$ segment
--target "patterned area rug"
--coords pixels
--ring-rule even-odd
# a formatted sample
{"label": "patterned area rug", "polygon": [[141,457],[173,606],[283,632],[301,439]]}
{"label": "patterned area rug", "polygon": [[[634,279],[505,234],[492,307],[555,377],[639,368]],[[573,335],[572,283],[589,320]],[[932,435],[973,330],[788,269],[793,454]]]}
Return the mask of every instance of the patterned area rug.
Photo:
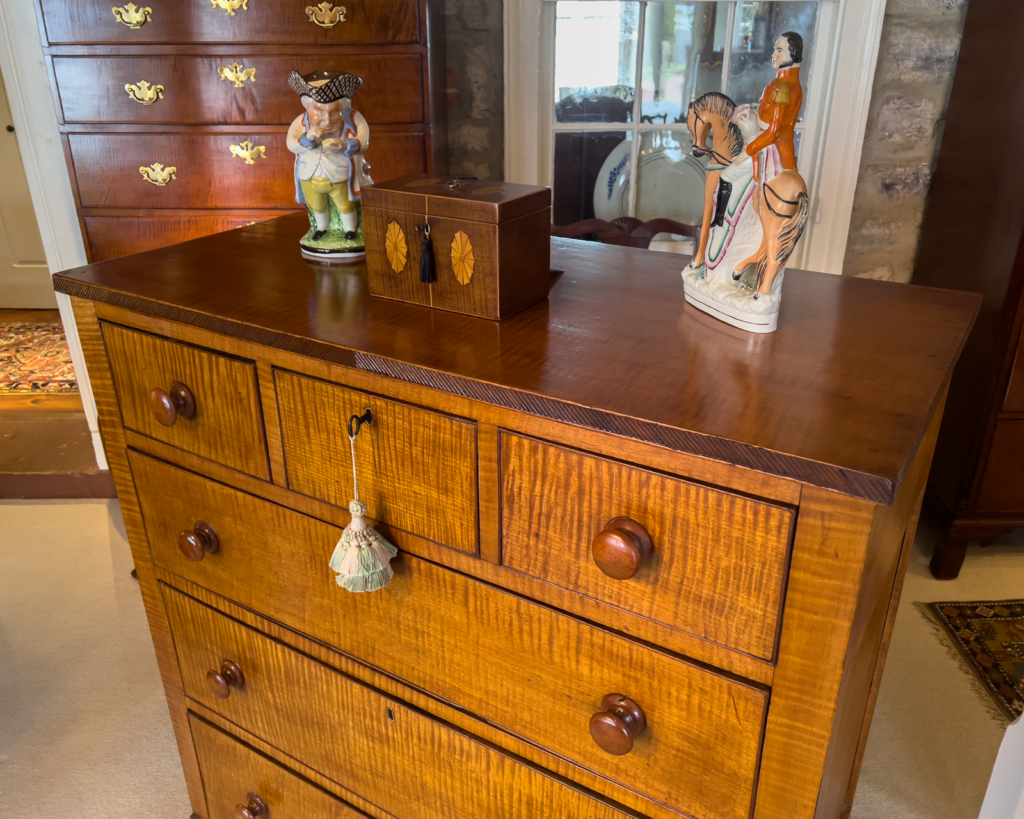
{"label": "patterned area rug", "polygon": [[923,605],[928,614],[940,624],[975,677],[994,700],[1000,712],[1012,722],[1024,713],[1024,600],[1004,601],[929,603]]}
{"label": "patterned area rug", "polygon": [[70,394],[78,392],[78,386],[72,364],[69,350],[62,326],[57,324],[0,323],[0,395],[55,394]]}

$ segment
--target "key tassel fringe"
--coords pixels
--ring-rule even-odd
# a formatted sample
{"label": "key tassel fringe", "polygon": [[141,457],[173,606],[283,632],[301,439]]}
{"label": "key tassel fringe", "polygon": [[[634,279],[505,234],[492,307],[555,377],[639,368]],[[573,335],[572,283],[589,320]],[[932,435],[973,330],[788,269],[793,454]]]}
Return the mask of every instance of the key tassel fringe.
{"label": "key tassel fringe", "polygon": [[337,574],[336,583],[348,591],[356,593],[377,591],[385,586],[394,576],[389,562],[397,555],[398,549],[388,541],[365,520],[366,506],[360,499],[356,466],[355,441],[362,423],[372,423],[372,416],[368,409],[363,419],[353,416],[348,425],[352,461],[354,498],[348,506],[352,520],[344,529],[337,543],[329,563],[330,568]]}
{"label": "key tassel fringe", "polygon": [[337,573],[336,583],[351,592],[372,592],[382,588],[394,577],[389,561],[397,555],[398,550],[370,525],[365,520],[366,505],[358,500],[352,500],[349,505],[352,520],[344,530],[336,546],[329,567]]}

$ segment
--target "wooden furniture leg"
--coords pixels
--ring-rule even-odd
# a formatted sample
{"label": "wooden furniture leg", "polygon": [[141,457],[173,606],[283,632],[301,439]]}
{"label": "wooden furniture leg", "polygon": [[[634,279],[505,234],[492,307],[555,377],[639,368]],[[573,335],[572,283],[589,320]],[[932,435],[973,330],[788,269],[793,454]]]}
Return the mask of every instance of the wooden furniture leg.
{"label": "wooden furniture leg", "polygon": [[937,579],[954,579],[958,576],[964,560],[967,546],[972,538],[961,535],[955,535],[951,533],[938,539],[930,564],[930,570]]}

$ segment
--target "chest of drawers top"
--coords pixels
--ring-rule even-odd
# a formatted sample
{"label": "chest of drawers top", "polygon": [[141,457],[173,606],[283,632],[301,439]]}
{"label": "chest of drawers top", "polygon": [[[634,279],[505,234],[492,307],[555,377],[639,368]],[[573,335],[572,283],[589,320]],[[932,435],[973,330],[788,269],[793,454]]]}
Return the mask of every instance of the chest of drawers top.
{"label": "chest of drawers top", "polygon": [[306,264],[294,250],[306,220],[298,214],[176,246],[68,271],[54,278],[58,291],[430,388],[480,402],[634,440],[883,503],[891,502],[938,403],[977,309],[977,299],[952,291],[790,271],[779,331],[757,338],[687,308],[678,279],[683,260],[674,255],[555,239],[552,248],[553,283],[549,300],[498,323],[368,296],[363,266],[333,269]]}

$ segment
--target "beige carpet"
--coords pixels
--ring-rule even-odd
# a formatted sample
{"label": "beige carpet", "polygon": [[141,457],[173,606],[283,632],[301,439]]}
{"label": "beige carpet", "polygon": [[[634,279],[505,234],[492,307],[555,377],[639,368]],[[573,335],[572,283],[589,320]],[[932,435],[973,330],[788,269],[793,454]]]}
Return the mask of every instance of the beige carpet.
{"label": "beige carpet", "polygon": [[[137,585],[130,578],[131,561],[116,502],[0,501],[0,794],[1,816],[33,819],[189,819],[189,806]],[[913,601],[1020,597],[1024,592],[1024,530],[1013,536],[1022,548],[971,549],[958,581],[933,581],[926,567],[931,549],[931,533],[923,526],[912,560],[866,755],[853,819],[973,819],[977,817],[1003,731]]]}
{"label": "beige carpet", "polygon": [[138,587],[130,575],[132,563],[116,501],[2,501],[0,509],[0,815],[15,819],[188,819],[191,813]]}
{"label": "beige carpet", "polygon": [[1024,593],[1024,530],[1019,530],[986,549],[970,547],[960,576],[954,581],[937,581],[928,570],[935,531],[923,520],[916,539],[864,759],[863,769],[851,819],[977,819],[1006,724],[992,717],[992,707],[950,651],[948,644],[913,602],[1020,598]]}

